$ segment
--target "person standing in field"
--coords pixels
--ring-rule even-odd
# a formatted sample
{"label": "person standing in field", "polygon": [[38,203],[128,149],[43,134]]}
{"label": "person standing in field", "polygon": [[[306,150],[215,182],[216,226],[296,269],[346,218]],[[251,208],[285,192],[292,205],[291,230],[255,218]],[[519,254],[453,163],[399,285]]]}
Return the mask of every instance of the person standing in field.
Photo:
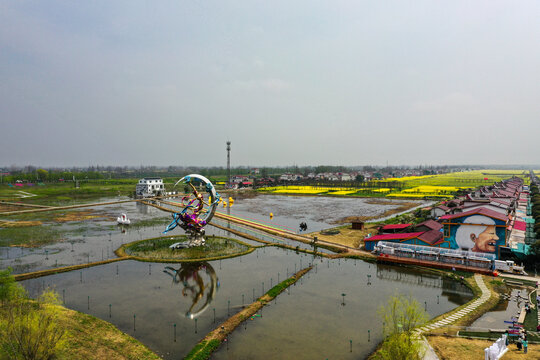
{"label": "person standing in field", "polygon": [[524,354],[527,354],[528,346],[528,342],[526,339],[522,341],[523,344]]}

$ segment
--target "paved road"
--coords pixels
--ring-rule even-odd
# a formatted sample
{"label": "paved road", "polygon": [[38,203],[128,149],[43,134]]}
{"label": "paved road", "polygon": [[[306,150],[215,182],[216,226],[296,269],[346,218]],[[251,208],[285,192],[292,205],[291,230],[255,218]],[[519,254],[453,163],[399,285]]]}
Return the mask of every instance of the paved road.
{"label": "paved road", "polygon": [[500,273],[499,276],[500,277],[506,278],[517,279],[535,282],[540,282],[540,276],[534,276],[529,275],[527,276],[523,275],[511,274],[504,273]]}

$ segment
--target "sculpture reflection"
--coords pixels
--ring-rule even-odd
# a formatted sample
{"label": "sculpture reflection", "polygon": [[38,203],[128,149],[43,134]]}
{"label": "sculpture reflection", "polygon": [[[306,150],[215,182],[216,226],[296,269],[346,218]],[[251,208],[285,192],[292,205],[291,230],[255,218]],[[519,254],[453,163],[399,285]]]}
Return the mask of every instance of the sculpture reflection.
{"label": "sculpture reflection", "polygon": [[[185,315],[188,318],[193,319],[201,314],[207,309],[214,298],[219,286],[219,281],[216,273],[213,267],[208,262],[197,262],[195,263],[183,263],[179,269],[168,266],[162,271],[171,276],[173,280],[173,284],[181,284],[183,287],[181,291],[183,297],[191,297],[192,303]],[[206,296],[204,302],[200,301]]]}

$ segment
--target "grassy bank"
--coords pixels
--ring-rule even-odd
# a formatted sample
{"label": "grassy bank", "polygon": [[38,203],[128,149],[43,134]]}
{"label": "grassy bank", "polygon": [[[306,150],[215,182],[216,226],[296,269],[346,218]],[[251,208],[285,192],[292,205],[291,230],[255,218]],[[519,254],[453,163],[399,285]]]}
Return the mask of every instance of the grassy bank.
{"label": "grassy bank", "polygon": [[29,299],[23,287],[15,281],[10,269],[0,271],[0,359],[7,359],[148,359],[159,359],[159,357],[139,342],[119,330],[109,323],[89,315],[68,309],[60,305],[60,299],[57,293],[51,290],[46,290],[35,299]]}
{"label": "grassy bank", "polygon": [[75,360],[92,359],[161,359],[155,354],[140,342],[119,330],[111,324],[92,316],[58,306],[58,312],[59,314],[58,323],[66,329],[65,348],[61,349],[58,355],[58,359],[71,359]]}
{"label": "grassy bank", "polygon": [[[440,336],[430,336],[428,339],[430,344],[434,349],[441,360],[452,360],[456,359],[465,360],[479,360],[484,359],[484,349],[492,345],[494,341],[490,340],[469,339]],[[511,360],[518,359],[540,359],[540,345],[534,344],[529,344],[528,350],[528,354],[523,354],[523,351],[518,352],[515,345],[510,345],[509,350],[502,358]]]}
{"label": "grassy bank", "polygon": [[171,250],[169,246],[178,242],[187,242],[188,238],[184,235],[179,236],[152,238],[137,241],[123,245],[115,253],[121,257],[128,256],[136,260],[157,262],[194,261],[208,261],[244,255],[253,251],[255,248],[247,244],[237,240],[228,238],[213,236],[206,236],[206,245],[204,246]]}

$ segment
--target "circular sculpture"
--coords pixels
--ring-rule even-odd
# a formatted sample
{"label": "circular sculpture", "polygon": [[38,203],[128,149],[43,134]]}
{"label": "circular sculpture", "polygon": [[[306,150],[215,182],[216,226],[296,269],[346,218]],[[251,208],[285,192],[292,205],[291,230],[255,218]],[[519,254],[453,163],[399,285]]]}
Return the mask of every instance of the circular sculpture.
{"label": "circular sculpture", "polygon": [[[186,185],[186,195],[181,200],[182,211],[172,214],[173,220],[167,227],[163,233],[166,233],[178,226],[185,230],[188,236],[188,243],[179,243],[171,245],[171,248],[191,247],[204,245],[204,228],[214,215],[217,205],[221,198],[210,181],[206,177],[196,174],[190,174],[177,181],[175,186],[181,183]],[[209,200],[205,201],[204,194],[198,191],[196,186],[203,186]]]}

